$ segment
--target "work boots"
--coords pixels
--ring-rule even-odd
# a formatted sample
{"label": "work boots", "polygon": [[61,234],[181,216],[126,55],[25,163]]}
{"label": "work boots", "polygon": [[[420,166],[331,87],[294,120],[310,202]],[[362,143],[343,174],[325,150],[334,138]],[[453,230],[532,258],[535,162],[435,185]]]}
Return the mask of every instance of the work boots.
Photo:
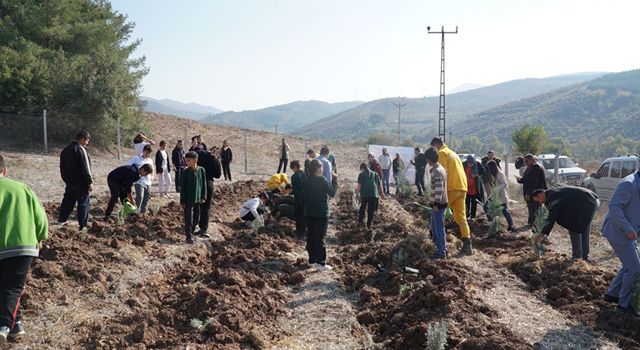
{"label": "work boots", "polygon": [[463,245],[461,253],[464,255],[469,255],[467,256],[473,255],[472,243],[470,238],[463,238]]}

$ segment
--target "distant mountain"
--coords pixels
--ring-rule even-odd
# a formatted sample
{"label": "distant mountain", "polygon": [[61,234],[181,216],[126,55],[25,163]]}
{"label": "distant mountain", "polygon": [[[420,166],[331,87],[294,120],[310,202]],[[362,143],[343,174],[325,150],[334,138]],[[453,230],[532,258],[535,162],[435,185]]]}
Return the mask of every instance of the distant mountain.
{"label": "distant mountain", "polygon": [[206,106],[195,103],[184,103],[169,99],[162,99],[160,100],[149,97],[142,96],[141,98],[145,103],[144,110],[148,112],[153,112],[178,116],[184,117],[197,120],[205,118],[211,115],[214,115],[222,112],[222,110],[210,106]]}
{"label": "distant mountain", "polygon": [[474,135],[485,141],[493,134],[502,140],[510,140],[512,131],[526,124],[543,126],[550,137],[560,138],[577,153],[581,153],[580,148],[592,147],[609,137],[621,136],[637,140],[640,133],[640,69],[625,72],[610,74],[582,83],[506,104],[484,111],[464,120],[459,120],[450,127],[458,137]]}
{"label": "distant mountain", "polygon": [[226,112],[215,115],[201,121],[214,124],[236,126],[260,130],[271,131],[275,129],[275,125],[278,124],[278,131],[287,133],[300,127],[307,124],[312,123],[322,118],[335,114],[362,104],[360,101],[355,101],[335,103],[329,103],[321,101],[309,100],[311,101],[298,101],[257,110],[249,110],[238,112]]}
{"label": "distant mountain", "polygon": [[[387,98],[372,101],[319,120],[308,127],[304,126],[293,131],[294,134],[312,137],[337,140],[345,140],[364,139],[374,132],[386,132],[394,135],[397,129],[398,111],[393,103],[400,101],[406,105],[401,111],[401,131],[405,138],[418,135],[422,137],[429,137],[437,132],[437,121],[439,96],[421,98]],[[606,73],[583,73],[539,79],[532,78],[516,80],[457,93],[447,94],[446,103],[447,121],[448,125],[467,118],[484,111],[507,103],[534,96],[560,88],[584,82],[601,76]]]}
{"label": "distant mountain", "polygon": [[465,83],[467,84],[463,84],[448,92],[446,93],[451,94],[462,92],[479,88],[483,87],[484,86],[480,84],[470,83]]}

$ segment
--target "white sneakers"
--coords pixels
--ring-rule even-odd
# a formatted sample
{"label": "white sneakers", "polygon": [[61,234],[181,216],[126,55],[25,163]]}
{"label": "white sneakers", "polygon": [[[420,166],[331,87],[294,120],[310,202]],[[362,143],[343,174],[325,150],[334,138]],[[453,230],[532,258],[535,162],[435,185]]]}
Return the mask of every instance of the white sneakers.
{"label": "white sneakers", "polygon": [[325,265],[317,264],[317,271],[321,272],[330,271],[333,269],[330,265],[326,264]]}
{"label": "white sneakers", "polygon": [[9,327],[3,326],[4,327],[0,327],[0,344],[5,344],[7,341],[8,336],[10,332],[10,328]]}

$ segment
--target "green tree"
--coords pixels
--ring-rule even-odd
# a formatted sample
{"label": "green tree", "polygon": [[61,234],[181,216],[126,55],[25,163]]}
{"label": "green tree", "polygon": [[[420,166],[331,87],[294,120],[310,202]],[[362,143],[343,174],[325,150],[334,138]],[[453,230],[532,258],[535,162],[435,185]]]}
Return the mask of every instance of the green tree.
{"label": "green tree", "polygon": [[481,150],[483,154],[490,150],[494,151],[496,155],[502,155],[506,154],[507,150],[507,148],[505,144],[501,142],[499,138],[492,134],[488,141],[485,145],[484,149]]}
{"label": "green tree", "polygon": [[564,141],[563,137],[555,137],[548,139],[542,150],[542,153],[547,153],[560,154],[568,156],[571,156],[571,149]]}
{"label": "green tree", "polygon": [[470,136],[463,139],[462,140],[460,145],[455,151],[458,153],[481,154],[479,153],[482,151],[483,145],[482,141],[476,136]]}
{"label": "green tree", "polygon": [[107,0],[1,0],[0,11],[0,109],[10,112],[33,111],[45,108],[50,111],[50,138],[54,141],[67,141],[79,128],[89,129],[96,144],[108,145],[115,135],[115,118],[120,117],[125,128],[132,130],[140,124],[141,110],[138,94],[141,80],[148,71],[144,64],[145,57],[135,58],[131,56],[141,42],[130,38],[134,25],[126,16],[115,11]]}
{"label": "green tree", "polygon": [[395,138],[387,134],[377,132],[373,132],[375,133],[370,134],[367,140],[367,144],[370,145],[392,145],[396,142]]}
{"label": "green tree", "polygon": [[532,154],[539,154],[547,142],[547,134],[543,127],[539,125],[533,126],[525,125],[521,128],[512,131],[512,141],[515,143],[518,153],[523,154],[531,153]]}

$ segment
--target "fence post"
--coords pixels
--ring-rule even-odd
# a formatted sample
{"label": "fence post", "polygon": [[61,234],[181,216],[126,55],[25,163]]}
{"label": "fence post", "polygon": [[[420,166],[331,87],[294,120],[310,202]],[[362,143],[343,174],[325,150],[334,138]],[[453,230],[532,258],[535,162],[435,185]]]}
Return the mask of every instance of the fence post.
{"label": "fence post", "polygon": [[183,142],[184,146],[183,147],[188,145],[187,141],[188,137],[188,128],[186,125],[184,128],[184,135]]}
{"label": "fence post", "polygon": [[554,183],[557,184],[559,183],[559,161],[560,155],[559,153],[555,155],[554,162]]}
{"label": "fence post", "polygon": [[244,136],[244,172],[247,173],[248,169],[248,163],[247,150],[248,146],[247,137],[247,130],[245,129],[243,130]]}
{"label": "fence post", "polygon": [[48,148],[47,129],[47,110],[45,109],[43,109],[43,122],[44,150],[45,154],[48,154]]}
{"label": "fence post", "polygon": [[119,116],[118,115],[117,122],[117,156],[118,160],[121,160],[121,120]]}

